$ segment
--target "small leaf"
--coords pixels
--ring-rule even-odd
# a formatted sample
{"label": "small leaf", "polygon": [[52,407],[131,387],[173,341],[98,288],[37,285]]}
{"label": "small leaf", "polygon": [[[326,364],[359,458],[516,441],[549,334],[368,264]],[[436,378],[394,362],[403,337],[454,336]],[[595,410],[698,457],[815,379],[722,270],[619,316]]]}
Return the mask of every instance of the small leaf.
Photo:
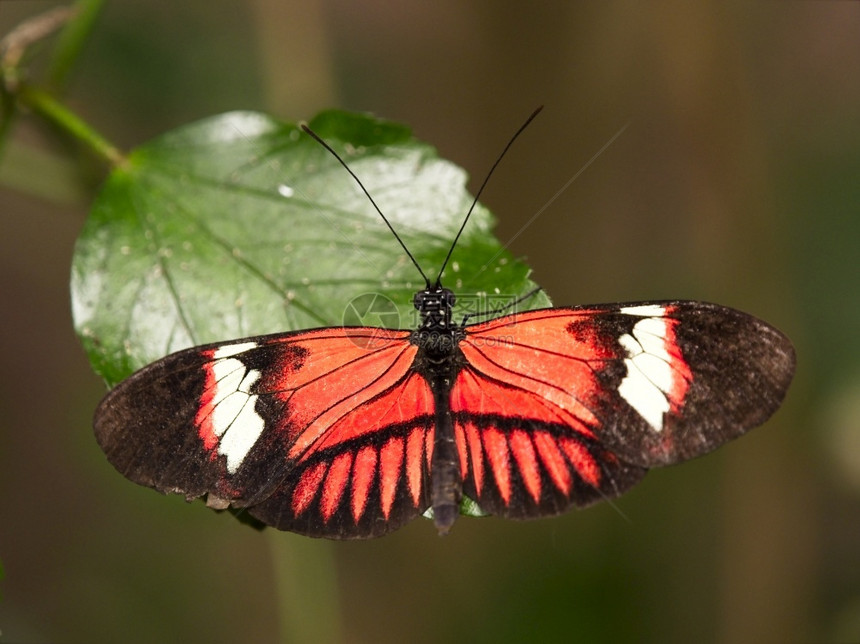
{"label": "small leaf", "polygon": [[[347,323],[413,328],[418,324],[411,297],[424,282],[355,182],[330,153],[296,127],[257,113],[239,112],[218,116],[175,130],[131,152],[128,164],[112,173],[93,206],[75,249],[71,288],[75,326],[95,370],[112,386],[145,364],[192,345],[262,334]],[[428,277],[434,280],[471,202],[463,170],[437,157],[434,148],[413,138],[407,127],[361,115],[329,110],[316,117],[309,125],[345,159],[394,226]],[[527,266],[513,259],[491,235],[492,215],[478,205],[442,279],[458,295],[458,315],[472,310],[477,300],[496,307],[534,288]],[[522,304],[524,308],[547,305],[548,299],[540,293]]]}

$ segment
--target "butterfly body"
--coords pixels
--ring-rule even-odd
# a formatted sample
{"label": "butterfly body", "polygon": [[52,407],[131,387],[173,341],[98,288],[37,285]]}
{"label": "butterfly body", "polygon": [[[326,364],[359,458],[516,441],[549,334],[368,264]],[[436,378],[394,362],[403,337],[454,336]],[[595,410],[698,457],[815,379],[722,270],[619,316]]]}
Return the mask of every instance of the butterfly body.
{"label": "butterfly body", "polygon": [[431,502],[435,524],[440,533],[446,534],[458,516],[462,492],[462,481],[459,475],[459,461],[450,402],[451,388],[466,361],[458,345],[466,336],[462,327],[453,322],[452,313],[456,299],[453,292],[438,285],[418,292],[413,301],[422,319],[420,327],[412,334],[410,341],[419,348],[412,368],[426,380],[434,394],[434,439],[431,460],[432,483]]}

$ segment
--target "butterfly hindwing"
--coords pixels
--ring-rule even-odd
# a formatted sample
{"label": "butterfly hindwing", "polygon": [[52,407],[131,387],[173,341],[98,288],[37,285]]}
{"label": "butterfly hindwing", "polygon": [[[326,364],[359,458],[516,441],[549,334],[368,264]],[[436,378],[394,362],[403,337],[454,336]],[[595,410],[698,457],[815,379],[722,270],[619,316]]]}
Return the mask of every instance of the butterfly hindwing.
{"label": "butterfly hindwing", "polygon": [[293,467],[273,495],[250,510],[251,514],[269,525],[308,535],[335,538],[364,538],[378,536],[396,529],[425,511],[430,504],[426,483],[428,479],[434,432],[432,408],[433,397],[425,380],[413,371],[399,377],[383,390],[355,407],[326,430],[326,434],[293,461]]}
{"label": "butterfly hindwing", "polygon": [[432,396],[425,381],[410,370],[416,349],[408,341],[409,332],[364,328],[335,328],[252,338],[185,350],[159,360],[122,382],[106,397],[96,412],[96,438],[113,465],[131,480],[166,493],[180,493],[190,499],[206,495],[210,506],[247,508],[252,515],[276,527],[314,535],[344,538],[382,534],[426,510],[427,445],[432,439]]}

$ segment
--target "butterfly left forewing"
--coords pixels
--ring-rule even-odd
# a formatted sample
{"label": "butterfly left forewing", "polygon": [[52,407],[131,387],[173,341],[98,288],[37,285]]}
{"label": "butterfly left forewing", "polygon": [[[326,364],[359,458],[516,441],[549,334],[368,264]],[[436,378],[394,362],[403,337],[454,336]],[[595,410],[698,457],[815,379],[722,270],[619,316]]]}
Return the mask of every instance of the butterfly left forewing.
{"label": "butterfly left forewing", "polygon": [[542,403],[574,425],[585,425],[606,448],[627,462],[647,468],[679,462],[706,453],[764,422],[780,406],[794,373],[795,355],[790,341],[775,328],[751,316],[726,307],[699,302],[671,301],[535,310],[468,327],[467,340],[460,344],[469,365],[488,378],[508,382],[541,398]]}
{"label": "butterfly left forewing", "polygon": [[[624,338],[627,374],[622,381],[622,398],[646,424],[636,423],[639,429],[631,434],[619,425],[608,428],[606,441],[621,450],[641,455],[636,462],[652,467],[676,463],[708,453],[767,421],[783,402],[795,371],[796,357],[793,345],[781,331],[754,316],[726,307],[709,303],[682,301],[622,306],[622,315],[633,320],[632,330]],[[667,363],[675,374],[679,369],[688,383],[681,395],[670,399],[670,408],[665,411],[660,407],[658,390],[663,391],[658,359]],[[650,364],[658,365],[656,372],[643,360],[641,365],[639,356],[646,356]]]}

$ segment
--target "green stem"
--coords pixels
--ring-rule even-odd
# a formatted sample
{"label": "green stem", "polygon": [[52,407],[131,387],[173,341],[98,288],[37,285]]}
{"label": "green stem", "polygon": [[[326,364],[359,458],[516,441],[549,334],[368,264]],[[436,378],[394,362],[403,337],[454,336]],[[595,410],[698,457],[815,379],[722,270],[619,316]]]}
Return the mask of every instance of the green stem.
{"label": "green stem", "polygon": [[13,124],[15,116],[15,102],[11,95],[0,87],[0,160],[2,160],[4,148]]}
{"label": "green stem", "polygon": [[268,535],[277,587],[280,641],[292,644],[314,644],[320,642],[336,643],[342,640],[339,598],[333,544],[325,540],[300,537],[270,530]]}
{"label": "green stem", "polygon": [[75,3],[72,17],[64,26],[55,45],[47,76],[49,87],[56,89],[63,86],[70,71],[88,40],[96,21],[102,10],[105,0],[79,0]]}
{"label": "green stem", "polygon": [[25,85],[20,87],[17,95],[20,102],[72,137],[76,139],[110,164],[114,166],[122,165],[125,161],[123,154],[115,147],[75,114],[60,103],[49,93],[37,88]]}

